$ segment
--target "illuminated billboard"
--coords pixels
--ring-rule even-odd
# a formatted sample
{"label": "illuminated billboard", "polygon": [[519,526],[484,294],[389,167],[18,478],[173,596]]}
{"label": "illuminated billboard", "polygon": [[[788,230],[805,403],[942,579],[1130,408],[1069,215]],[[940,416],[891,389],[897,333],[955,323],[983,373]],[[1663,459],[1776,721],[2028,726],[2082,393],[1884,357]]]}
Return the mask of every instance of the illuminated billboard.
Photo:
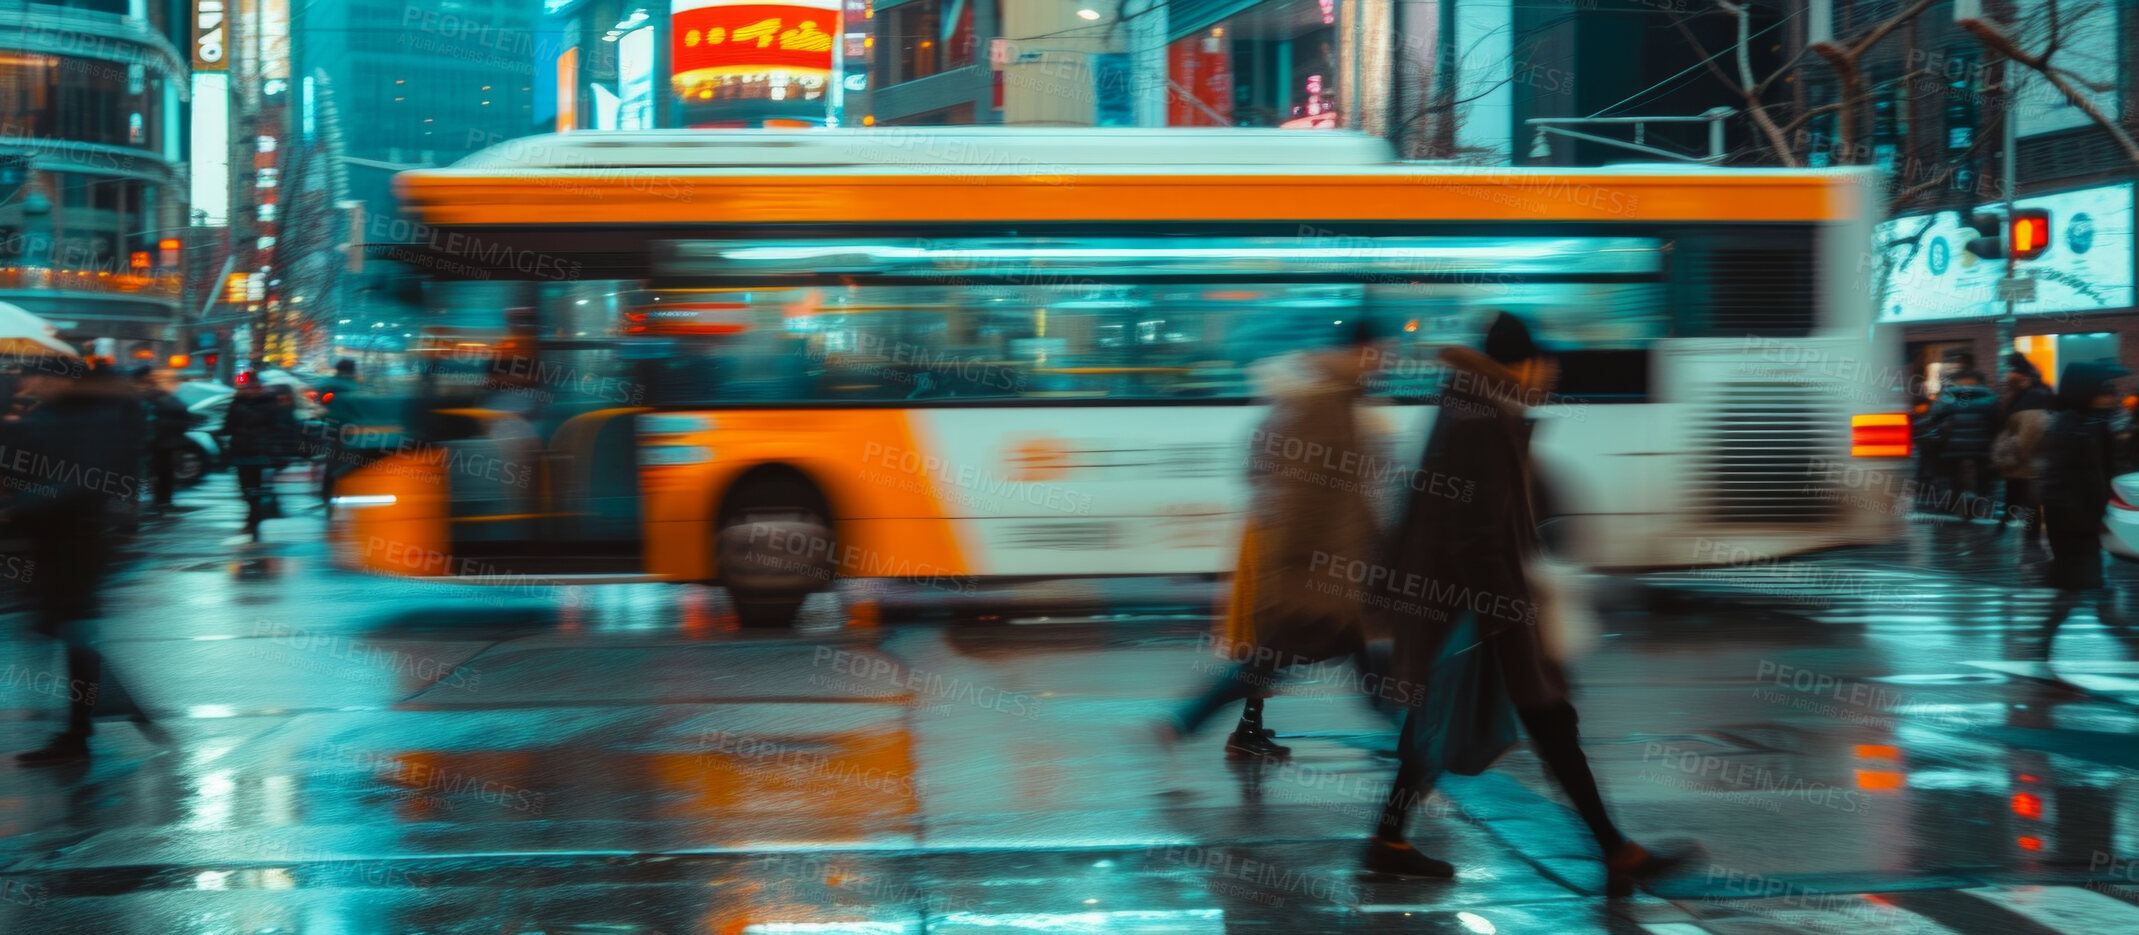
{"label": "illuminated billboard", "polygon": [[813,73],[822,78],[834,70],[834,39],[840,28],[839,0],[793,0],[783,3],[741,2],[737,0],[675,0],[671,12],[672,69],[678,89],[718,76],[775,72]]}
{"label": "illuminated billboard", "polygon": [[194,22],[193,69],[196,73],[211,71],[222,72],[228,69],[228,45],[229,33],[227,25],[228,11],[224,0],[197,0],[194,4]]}
{"label": "illuminated billboard", "polygon": [[556,78],[557,100],[556,132],[565,133],[578,127],[578,70],[579,48],[566,48],[558,57]]}
{"label": "illuminated billboard", "polygon": [[620,95],[621,99],[618,127],[627,130],[654,128],[654,29],[648,25],[620,36],[617,45]]}

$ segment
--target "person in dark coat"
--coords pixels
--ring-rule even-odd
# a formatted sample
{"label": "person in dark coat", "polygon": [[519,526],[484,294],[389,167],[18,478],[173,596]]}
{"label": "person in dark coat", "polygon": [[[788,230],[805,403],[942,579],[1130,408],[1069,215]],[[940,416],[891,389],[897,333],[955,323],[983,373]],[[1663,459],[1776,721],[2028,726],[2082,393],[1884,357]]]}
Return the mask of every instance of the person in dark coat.
{"label": "person in dark coat", "polygon": [[1160,740],[1169,745],[1201,728],[1221,707],[1245,699],[1244,717],[1225,745],[1228,756],[1269,758],[1290,755],[1262,724],[1262,704],[1285,669],[1349,656],[1362,675],[1371,671],[1364,638],[1362,596],[1350,583],[1323,573],[1333,564],[1371,561],[1376,536],[1368,492],[1373,463],[1357,412],[1367,362],[1379,359],[1371,350],[1377,339],[1371,324],[1361,318],[1343,347],[1281,356],[1258,364],[1252,371],[1271,409],[1250,438],[1246,470],[1252,492],[1231,602],[1219,646],[1234,663],[1201,695],[1160,728]]}
{"label": "person in dark coat", "polygon": [[[1389,614],[1395,642],[1395,676],[1411,683],[1433,678],[1451,637],[1460,630],[1478,633],[1479,665],[1497,669],[1498,678],[1477,683],[1507,697],[1477,699],[1481,707],[1511,702],[1536,751],[1590,829],[1604,854],[1610,895],[1628,895],[1636,882],[1667,871],[1686,858],[1653,855],[1616,829],[1579,744],[1577,712],[1569,701],[1567,677],[1545,647],[1526,567],[1540,552],[1527,407],[1541,403],[1554,384],[1556,368],[1519,318],[1503,313],[1492,322],[1481,352],[1456,346],[1442,351],[1441,360],[1453,372],[1441,396],[1419,473],[1457,478],[1476,493],[1462,499],[1415,492],[1388,540],[1389,578],[1418,599]],[[1444,878],[1454,876],[1451,864],[1418,853],[1407,841],[1405,827],[1409,807],[1424,799],[1446,764],[1433,761],[1422,739],[1432,733],[1432,719],[1453,717],[1454,712],[1415,708],[1407,717],[1399,739],[1400,768],[1364,857],[1368,870],[1397,876]]]}
{"label": "person in dark coat", "polygon": [[334,376],[319,381],[314,387],[318,402],[326,412],[321,424],[324,434],[320,448],[324,449],[325,465],[321,478],[320,499],[330,504],[336,480],[352,468],[344,435],[356,403],[355,397],[362,392],[355,360],[345,358],[337,361]]}
{"label": "person in dark coat", "polygon": [[2042,438],[2040,449],[2039,482],[2044,521],[2052,557],[2044,584],[2070,593],[2103,587],[2101,529],[2112,493],[2110,484],[2120,469],[2113,433],[2114,381],[2131,372],[2110,362],[2071,364],[2062,373],[2056,395],[2057,407]]}
{"label": "person in dark coat", "polygon": [[68,701],[67,727],[43,748],[16,756],[24,765],[49,765],[87,760],[99,692],[112,683],[104,669],[95,623],[101,616],[99,597],[112,555],[111,538],[119,504],[137,497],[143,428],[140,402],[126,382],[111,370],[92,371],[73,358],[51,358],[35,367],[25,381],[39,403],[6,428],[6,469],[10,514],[31,539],[33,564],[27,577],[37,632],[65,643],[68,683],[54,690]]}
{"label": "person in dark coat", "polygon": [[2007,357],[2006,388],[1998,438],[1993,444],[1992,465],[2004,480],[2005,509],[2000,520],[2001,531],[2017,518],[2022,522],[2024,541],[2031,544],[2039,542],[2042,530],[2041,507],[2036,491],[2037,463],[2041,440],[2056,406],[2055,396],[2043,382],[2037,368],[2023,355],[2015,353]]}
{"label": "person in dark coat", "polygon": [[180,452],[186,444],[186,434],[192,427],[191,414],[181,400],[155,382],[152,368],[142,367],[133,373],[148,421],[148,454],[153,494],[152,506],[158,513],[172,508],[176,487],[176,464]]}
{"label": "person in dark coat", "polygon": [[261,385],[256,374],[241,374],[238,388],[225,417],[223,431],[229,442],[230,461],[236,469],[241,490],[248,507],[245,532],[258,542],[261,522],[276,515],[272,473],[295,458],[302,441],[294,410],[294,400]]}
{"label": "person in dark coat", "polygon": [[1996,436],[1998,400],[1994,391],[1983,384],[1980,373],[1964,370],[1944,389],[1925,417],[1926,430],[1939,440],[1937,473],[1948,507],[1957,515],[1967,518],[1989,491],[1991,447]]}

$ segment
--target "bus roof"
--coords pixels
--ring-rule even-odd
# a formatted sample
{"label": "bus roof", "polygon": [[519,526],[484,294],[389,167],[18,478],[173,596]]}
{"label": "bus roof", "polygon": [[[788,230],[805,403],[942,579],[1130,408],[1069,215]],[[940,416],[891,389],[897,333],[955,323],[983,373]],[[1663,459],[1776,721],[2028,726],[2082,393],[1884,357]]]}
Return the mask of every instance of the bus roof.
{"label": "bus roof", "polygon": [[1790,170],[1640,165],[1587,169],[1425,164],[1399,161],[1388,141],[1352,132],[1262,129],[890,128],[861,130],[575,132],[506,141],[447,168],[404,172],[395,183],[413,218],[433,226],[515,227],[983,222],[1497,221],[1818,222],[1861,219],[1870,208],[1873,173],[1865,169]]}
{"label": "bus roof", "polygon": [[804,168],[956,165],[1055,170],[1086,166],[1365,166],[1397,163],[1396,152],[1386,140],[1354,132],[1308,132],[1273,129],[1156,128],[1138,129],[957,127],[793,130],[683,130],[578,132],[540,135],[505,141],[460,160],[454,169],[580,169],[624,167],[800,169]]}

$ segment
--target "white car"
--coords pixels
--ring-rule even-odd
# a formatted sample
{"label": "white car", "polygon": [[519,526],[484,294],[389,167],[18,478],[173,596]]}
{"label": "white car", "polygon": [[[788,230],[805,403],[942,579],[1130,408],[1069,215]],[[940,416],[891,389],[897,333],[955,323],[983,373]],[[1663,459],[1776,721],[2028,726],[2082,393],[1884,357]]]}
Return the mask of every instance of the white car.
{"label": "white car", "polygon": [[2128,560],[2139,561],[2139,473],[2121,475],[2112,481],[2113,497],[2105,516],[2106,531],[2103,537],[2104,548],[2112,555]]}

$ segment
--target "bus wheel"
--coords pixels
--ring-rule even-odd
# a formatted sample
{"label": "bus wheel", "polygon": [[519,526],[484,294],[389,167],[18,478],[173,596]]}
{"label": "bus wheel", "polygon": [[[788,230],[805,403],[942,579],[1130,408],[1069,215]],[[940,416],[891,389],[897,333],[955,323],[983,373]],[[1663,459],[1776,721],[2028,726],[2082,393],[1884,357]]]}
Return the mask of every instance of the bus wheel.
{"label": "bus wheel", "polygon": [[835,574],[833,537],[828,508],[816,487],[790,468],[762,468],[741,480],[720,511],[716,545],[720,582],[726,588],[744,627],[790,627],[809,594],[828,589]]}

